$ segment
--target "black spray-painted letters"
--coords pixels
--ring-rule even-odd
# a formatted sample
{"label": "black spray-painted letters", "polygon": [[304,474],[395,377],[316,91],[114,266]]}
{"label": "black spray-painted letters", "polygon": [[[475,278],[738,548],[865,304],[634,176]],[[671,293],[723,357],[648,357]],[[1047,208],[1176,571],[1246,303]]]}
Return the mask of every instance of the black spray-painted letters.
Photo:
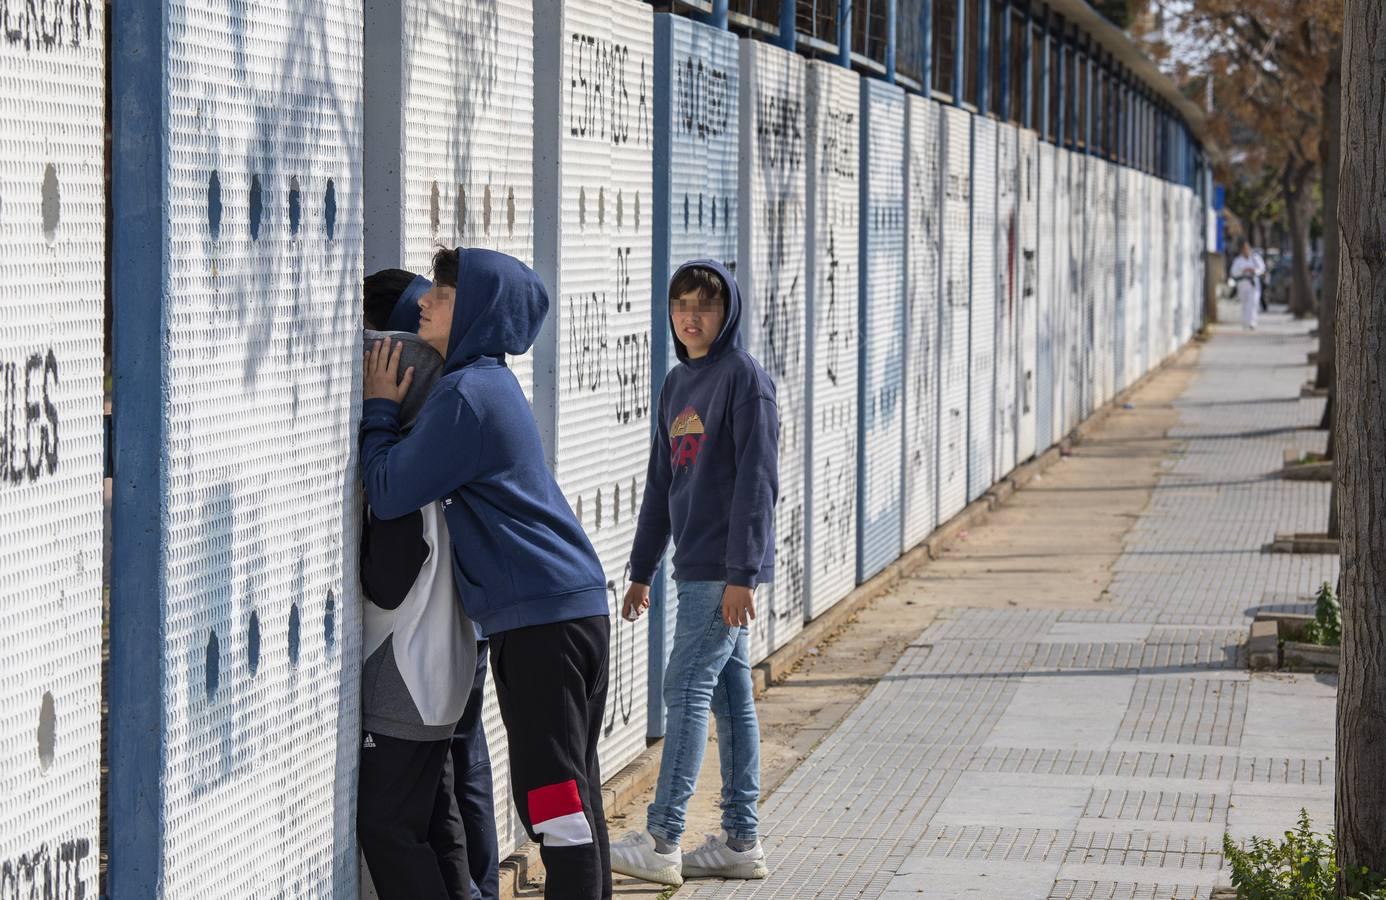
{"label": "black spray-painted letters", "polygon": [[59,442],[58,413],[51,396],[59,381],[58,363],[53,348],[34,353],[21,361],[0,360],[0,483],[34,482],[45,475],[54,475],[59,465]]}
{"label": "black spray-painted letters", "polygon": [[675,120],[675,130],[706,140],[720,136],[727,131],[733,104],[729,95],[730,80],[726,71],[704,64],[703,60],[689,57],[675,68],[677,114]]}

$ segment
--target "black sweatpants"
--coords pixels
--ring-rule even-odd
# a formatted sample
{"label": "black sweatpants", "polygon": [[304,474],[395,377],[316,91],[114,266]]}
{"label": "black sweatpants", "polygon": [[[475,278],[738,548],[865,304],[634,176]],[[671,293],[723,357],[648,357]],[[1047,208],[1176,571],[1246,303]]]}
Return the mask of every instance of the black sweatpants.
{"label": "black sweatpants", "polygon": [[602,806],[597,750],[607,692],[610,621],[606,615],[507,631],[491,636],[492,667],[500,709],[507,730],[512,787],[516,808],[531,839],[539,841],[546,870],[545,897],[549,900],[593,900],[612,897],[608,833]]}
{"label": "black sweatpants", "polygon": [[358,838],[379,900],[470,900],[471,895],[464,830],[454,795],[450,739],[428,742],[401,740],[369,731],[363,740],[358,783]]}

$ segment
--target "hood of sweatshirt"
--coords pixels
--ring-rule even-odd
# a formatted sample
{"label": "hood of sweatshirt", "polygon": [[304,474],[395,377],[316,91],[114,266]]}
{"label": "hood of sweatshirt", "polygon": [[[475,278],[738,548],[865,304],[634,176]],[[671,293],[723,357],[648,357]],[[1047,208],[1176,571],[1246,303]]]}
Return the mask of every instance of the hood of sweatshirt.
{"label": "hood of sweatshirt", "polygon": [[524,354],[534,345],[549,308],[549,297],[541,279],[532,269],[513,257],[495,251],[458,247],[459,262],[451,331],[444,369],[449,374],[481,359]]}
{"label": "hood of sweatshirt", "polygon": [[705,357],[698,359],[690,359],[684,346],[678,337],[671,314],[669,318],[669,324],[678,360],[695,368],[711,365],[728,352],[742,346],[740,331],[742,305],[738,285],[731,273],[719,262],[709,259],[700,259],[687,261],[675,272],[675,277],[684,270],[691,267],[699,267],[711,270],[723,281],[728,300],[725,319],[721,330]]}
{"label": "hood of sweatshirt", "polygon": [[386,325],[385,331],[418,333],[420,319],[419,298],[432,287],[432,282],[424,276],[417,274],[399,297]]}

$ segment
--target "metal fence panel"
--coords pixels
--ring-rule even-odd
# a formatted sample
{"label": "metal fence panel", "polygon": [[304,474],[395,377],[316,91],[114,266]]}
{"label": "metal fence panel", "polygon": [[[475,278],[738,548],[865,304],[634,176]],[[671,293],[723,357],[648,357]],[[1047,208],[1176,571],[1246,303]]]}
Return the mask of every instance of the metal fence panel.
{"label": "metal fence panel", "polygon": [[1072,381],[1066,430],[1070,431],[1086,418],[1090,410],[1092,387],[1091,371],[1093,324],[1091,313],[1093,280],[1091,276],[1090,213],[1088,206],[1091,196],[1090,185],[1087,175],[1087,157],[1081,153],[1069,152],[1070,202],[1068,221],[1070,228],[1070,254],[1074,264],[1071,268],[1069,290],[1071,300],[1072,346],[1070,354]]}
{"label": "metal fence panel", "polygon": [[1099,406],[1111,400],[1115,392],[1115,362],[1116,280],[1115,276],[1116,252],[1118,245],[1115,218],[1116,201],[1115,188],[1115,165],[1101,159],[1093,159],[1097,177],[1096,213],[1098,225],[1094,249],[1098,271],[1098,285],[1096,289],[1098,382],[1096,401]]}
{"label": "metal fence panel", "polygon": [[996,370],[996,328],[997,123],[985,117],[973,117],[971,181],[971,278],[968,430],[967,500],[975,500],[990,488],[994,480],[994,453]]}
{"label": "metal fence panel", "polygon": [[1015,291],[1017,318],[1018,427],[1017,436],[1017,461],[1029,460],[1037,451],[1037,429],[1039,329],[1038,295],[1039,285],[1038,245],[1039,211],[1039,137],[1034,131],[1020,130],[1018,141],[1018,249],[1015,262],[1017,287]]}
{"label": "metal fence panel", "polygon": [[1152,243],[1154,259],[1154,270],[1152,274],[1152,282],[1154,293],[1154,306],[1152,312],[1152,325],[1155,359],[1163,359],[1168,355],[1170,343],[1168,336],[1169,301],[1166,216],[1167,210],[1163,180],[1151,176],[1152,230]]}
{"label": "metal fence panel", "polygon": [[1057,149],[1045,140],[1038,143],[1038,194],[1036,201],[1038,224],[1036,251],[1038,262],[1037,298],[1036,415],[1036,450],[1041,452],[1057,442],[1060,433],[1059,422],[1060,405],[1056,401],[1059,335],[1056,300],[1058,271],[1059,243],[1055,222],[1059,203],[1056,164]]}
{"label": "metal fence panel", "polygon": [[992,482],[998,480],[1016,467],[1018,420],[1021,398],[1019,394],[1018,286],[1019,190],[1018,128],[1002,122],[997,128],[996,201],[994,249],[995,265],[993,280],[996,286],[994,343],[995,349],[995,392]]}
{"label": "metal fence panel", "polygon": [[1100,182],[1095,159],[1084,154],[1075,154],[1074,160],[1080,174],[1079,197],[1081,244],[1081,286],[1079,294],[1083,332],[1081,379],[1081,401],[1075,424],[1088,418],[1097,407],[1100,388],[1100,317],[1098,306],[1101,282],[1098,260],[1098,235],[1101,227],[1097,213]]}
{"label": "metal fence panel", "polygon": [[[555,474],[597,552],[606,573],[614,614],[629,583],[629,557],[648,459],[654,399],[651,382],[651,328],[653,97],[653,18],[648,5],[630,0],[568,0],[536,19],[536,227],[536,262],[553,298],[549,323],[536,348],[536,412],[553,455]],[[644,750],[647,725],[649,624],[612,617],[607,715],[599,750],[602,771],[607,778]]]}
{"label": "metal fence panel", "polygon": [[[426,274],[437,246],[487,247],[533,263],[533,0],[408,0],[397,4],[370,4],[365,6],[365,132],[371,136],[371,152],[365,155],[365,204],[372,211],[365,223],[365,271],[399,267]],[[531,354],[506,360],[528,396],[532,397],[534,370]]]}
{"label": "metal fence panel", "polygon": [[907,345],[905,355],[903,549],[910,550],[926,538],[937,525],[938,431],[940,283],[942,234],[940,196],[943,146],[940,139],[939,108],[934,102],[912,94],[906,100],[907,129],[906,210],[906,323]]}
{"label": "metal fence panel", "polygon": [[904,243],[905,91],[873,78],[861,81],[861,145],[860,300],[861,334],[859,386],[858,582],[864,582],[900,556],[902,547],[903,384],[905,329],[905,247]]}
{"label": "metal fence panel", "polygon": [[95,896],[98,892],[102,626],[102,382],[105,199],[103,164],[105,3],[96,3],[79,15],[77,6],[45,5],[46,19],[13,6],[0,41],[0,158],[4,160],[4,205],[0,220],[0,385],[4,423],[0,443],[0,627],[6,648],[0,700],[0,896]]}
{"label": "metal fence panel", "polygon": [[859,134],[860,77],[850,70],[824,62],[809,62],[807,69],[807,167],[809,306],[810,313],[809,410],[811,429],[808,451],[809,582],[806,614],[811,620],[848,594],[856,583],[856,534],[858,318]]}
{"label": "metal fence panel", "polygon": [[1127,177],[1131,169],[1117,168],[1116,175],[1117,205],[1116,232],[1117,236],[1116,251],[1116,280],[1117,286],[1116,305],[1116,355],[1114,366],[1117,391],[1124,390],[1138,377],[1131,356],[1131,317],[1127,310],[1131,308],[1131,270],[1133,265],[1131,257],[1131,179]]}
{"label": "metal fence panel", "polygon": [[360,396],[362,97],[360,3],[344,0],[312,6],[268,1],[252,7],[220,0],[137,0],[114,17],[113,71],[117,130],[113,159],[116,458],[111,664],[111,895],[128,897],[185,896],[356,895],[355,790],[359,749],[360,599],[356,578],[359,495],[353,464]]}
{"label": "metal fence panel", "polygon": [[938,521],[943,523],[963,509],[967,503],[969,322],[971,299],[971,166],[972,116],[960,108],[948,106],[941,108],[941,147],[943,151],[941,256],[942,262],[942,288],[940,319],[938,470]]}
{"label": "metal fence panel", "polygon": [[1055,233],[1057,241],[1055,315],[1057,324],[1056,413],[1056,441],[1062,440],[1071,431],[1076,383],[1073,371],[1077,332],[1074,316],[1074,287],[1078,282],[1077,263],[1078,242],[1074,242],[1073,211],[1074,207],[1072,153],[1056,147],[1055,156],[1056,186],[1058,190],[1055,218]]}
{"label": "metal fence panel", "polygon": [[806,64],[803,57],[748,38],[740,44],[741,85],[739,278],[747,308],[744,316],[749,348],[775,381],[780,418],[779,495],[776,508],[776,566],[774,583],[761,588],[758,617],[752,631],[753,657],[767,655],[801,631],[805,617],[806,543],[807,348],[806,191],[805,99]]}

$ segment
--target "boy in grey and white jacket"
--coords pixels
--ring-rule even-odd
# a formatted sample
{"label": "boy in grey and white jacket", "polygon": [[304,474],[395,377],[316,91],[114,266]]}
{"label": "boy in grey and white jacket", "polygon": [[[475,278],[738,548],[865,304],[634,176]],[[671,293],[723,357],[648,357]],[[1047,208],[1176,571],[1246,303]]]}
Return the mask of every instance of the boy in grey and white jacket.
{"label": "boy in grey and white jacket", "polygon": [[[382,899],[470,900],[476,895],[469,873],[465,833],[454,794],[451,748],[453,735],[467,705],[478,658],[474,627],[461,608],[454,579],[449,537],[441,506],[437,501],[398,519],[380,520],[368,509],[361,536],[361,581],[367,601],[363,606],[362,751],[358,787],[358,836],[377,896]],[[414,379],[402,408],[402,422],[410,424],[443,368],[440,355],[414,334],[390,331],[388,336],[404,345],[403,356],[414,369]],[[366,350],[388,333],[367,330],[363,336]],[[411,291],[428,287],[426,278],[413,281],[400,298],[402,306]]]}

